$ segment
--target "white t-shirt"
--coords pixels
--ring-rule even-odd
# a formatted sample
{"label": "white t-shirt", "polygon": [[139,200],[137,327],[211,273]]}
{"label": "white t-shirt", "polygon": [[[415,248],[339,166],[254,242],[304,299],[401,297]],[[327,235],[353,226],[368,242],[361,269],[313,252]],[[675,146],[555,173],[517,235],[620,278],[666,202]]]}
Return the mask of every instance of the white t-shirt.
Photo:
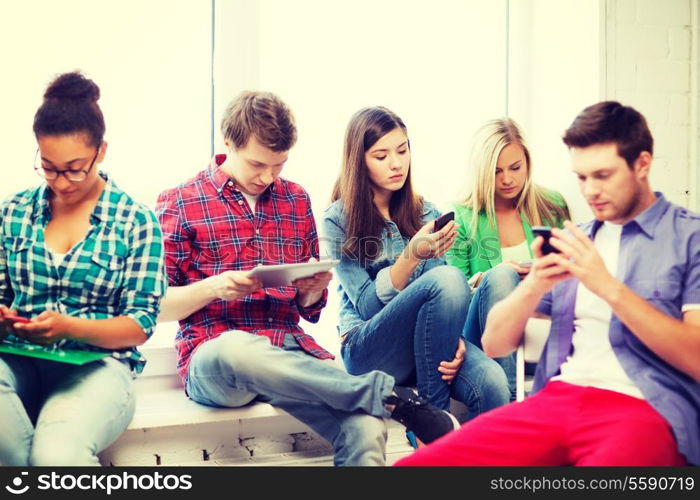
{"label": "white t-shirt", "polygon": [[246,193],[242,191],[240,191],[244,198],[247,200],[252,212],[255,213],[255,209],[257,201],[260,195],[251,195]]}
{"label": "white t-shirt", "polygon": [[512,260],[510,261],[519,262],[531,259],[531,257],[528,245],[527,240],[523,240],[520,244],[509,247],[501,247],[502,260],[505,261]]}
{"label": "white t-shirt", "polygon": [[52,257],[56,265],[58,265],[62,264],[67,254],[68,253],[61,253],[50,251]]}
{"label": "white t-shirt", "polygon": [[[626,373],[619,362],[612,348],[609,338],[609,332],[612,310],[608,303],[588,290],[583,284],[579,283],[577,290],[574,319],[573,350],[561,367],[561,373],[552,379],[582,386],[590,386],[613,391],[644,399],[643,394]],[[614,277],[617,273],[622,225],[604,222],[595,235],[594,243],[608,270]]]}

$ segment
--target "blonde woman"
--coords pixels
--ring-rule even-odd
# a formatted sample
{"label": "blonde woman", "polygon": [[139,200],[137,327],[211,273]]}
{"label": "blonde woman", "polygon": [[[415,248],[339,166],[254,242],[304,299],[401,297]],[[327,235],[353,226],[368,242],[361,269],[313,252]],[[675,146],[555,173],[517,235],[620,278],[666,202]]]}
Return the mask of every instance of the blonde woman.
{"label": "blonde woman", "polygon": [[[499,118],[488,122],[478,130],[474,138],[469,167],[473,173],[473,180],[468,197],[454,206],[458,232],[455,244],[447,255],[448,262],[463,271],[474,291],[464,328],[463,338],[480,347],[487,315],[493,304],[507,296],[528,272],[532,256],[530,245],[533,239],[532,227],[541,225],[561,227],[564,221],[570,218],[567,204],[560,193],[536,185],[532,180],[532,166],[529,152],[518,124],[510,118]],[[515,354],[497,360],[503,368],[509,381],[512,400],[515,393]]]}

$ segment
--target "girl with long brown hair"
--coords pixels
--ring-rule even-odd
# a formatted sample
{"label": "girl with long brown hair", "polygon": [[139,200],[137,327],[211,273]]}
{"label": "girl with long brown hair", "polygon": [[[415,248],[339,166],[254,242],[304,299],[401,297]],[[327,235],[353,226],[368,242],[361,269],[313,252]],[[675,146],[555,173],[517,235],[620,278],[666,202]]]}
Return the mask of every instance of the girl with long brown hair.
{"label": "girl with long brown hair", "polygon": [[470,417],[508,402],[508,386],[503,370],[476,347],[465,344],[460,337],[468,309],[470,293],[465,276],[455,267],[447,265],[444,256],[455,240],[457,229],[454,222],[449,222],[441,229],[434,231],[434,221],[440,214],[433,205],[414,193],[411,184],[411,155],[406,126],[396,114],[383,107],[363,108],[353,115],[346,130],[343,165],[332,196],[332,203],[325,213],[323,225],[330,255],[342,261],[335,269],[339,279],[341,352],[346,367],[352,375],[379,369],[393,375],[399,384],[416,383],[419,395],[439,408],[448,409],[451,396],[465,404]]}

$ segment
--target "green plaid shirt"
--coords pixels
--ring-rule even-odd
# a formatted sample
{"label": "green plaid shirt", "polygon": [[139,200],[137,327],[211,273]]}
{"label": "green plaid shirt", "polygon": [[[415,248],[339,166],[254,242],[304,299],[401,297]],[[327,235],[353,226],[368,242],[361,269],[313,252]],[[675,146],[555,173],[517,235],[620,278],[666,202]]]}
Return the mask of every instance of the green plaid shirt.
{"label": "green plaid shirt", "polygon": [[[69,251],[62,262],[55,262],[44,241],[44,230],[51,217],[48,198],[49,190],[46,184],[19,193],[6,200],[0,210],[0,302],[18,311],[22,316],[33,317],[46,310],[52,310],[67,315],[91,319],[105,319],[126,315],[136,321],[148,337],[152,334],[167,283],[164,269],[162,235],[159,223],[151,210],[136,202],[114,184],[104,173],[100,173],[107,183],[91,216],[91,227],[86,236]],[[135,348],[121,350],[118,357],[128,358],[137,372],[141,372],[146,361]],[[98,351],[112,351],[74,341],[67,341],[60,345],[65,348]],[[24,340],[10,336],[6,341],[19,342]]]}

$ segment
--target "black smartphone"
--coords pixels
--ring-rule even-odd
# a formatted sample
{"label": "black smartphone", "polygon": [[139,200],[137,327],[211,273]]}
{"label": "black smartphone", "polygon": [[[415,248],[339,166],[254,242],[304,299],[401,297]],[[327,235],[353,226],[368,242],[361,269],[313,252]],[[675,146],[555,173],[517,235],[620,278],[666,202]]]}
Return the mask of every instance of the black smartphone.
{"label": "black smartphone", "polygon": [[436,232],[442,229],[449,221],[454,220],[455,215],[454,210],[450,212],[446,213],[435,219],[434,226],[432,233]]}
{"label": "black smartphone", "polygon": [[550,241],[551,233],[551,228],[544,226],[533,226],[532,231],[534,236],[542,236],[544,240],[542,247],[541,246],[542,255],[546,255],[550,253],[560,253],[560,251],[551,245]]}

